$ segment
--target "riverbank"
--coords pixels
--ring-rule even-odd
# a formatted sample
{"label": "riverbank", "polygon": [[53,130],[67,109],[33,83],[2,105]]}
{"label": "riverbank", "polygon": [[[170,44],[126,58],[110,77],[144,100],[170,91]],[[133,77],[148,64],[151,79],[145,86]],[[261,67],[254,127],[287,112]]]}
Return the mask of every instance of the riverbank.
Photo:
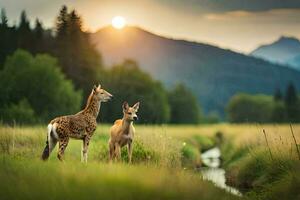
{"label": "riverbank", "polygon": [[261,135],[254,140],[237,143],[234,141],[226,140],[227,142],[223,145],[222,150],[224,157],[224,161],[223,166],[226,171],[226,183],[231,186],[237,188],[247,197],[252,199],[281,200],[300,199],[300,156],[297,148],[299,148],[299,126],[295,126],[291,129],[288,124],[283,127],[278,127],[277,129],[265,127],[262,126]]}

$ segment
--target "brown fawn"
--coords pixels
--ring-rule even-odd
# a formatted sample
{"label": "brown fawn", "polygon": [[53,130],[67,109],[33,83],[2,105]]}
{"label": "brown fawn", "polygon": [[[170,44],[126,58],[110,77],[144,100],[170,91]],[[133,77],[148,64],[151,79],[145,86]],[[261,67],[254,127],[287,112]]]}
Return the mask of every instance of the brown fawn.
{"label": "brown fawn", "polygon": [[130,107],[127,102],[124,102],[122,107],[123,109],[123,118],[121,119],[116,120],[110,130],[109,149],[109,158],[110,162],[114,159],[120,160],[121,156],[121,148],[126,145],[127,145],[128,151],[128,155],[129,163],[131,163],[132,159],[132,144],[135,132],[135,130],[133,126],[133,121],[136,121],[138,118],[136,113],[138,112],[139,106],[139,102],[137,102],[134,106]]}
{"label": "brown fawn", "polygon": [[68,144],[70,138],[79,139],[83,141],[82,151],[81,158],[82,162],[87,162],[87,156],[89,143],[92,136],[97,126],[96,119],[100,110],[101,102],[106,102],[113,97],[110,93],[102,89],[99,84],[98,87],[94,86],[88,98],[86,106],[84,109],[76,114],[72,115],[58,117],[52,120],[48,125],[48,132],[46,144],[42,155],[42,159],[47,160],[52,151],[55,147],[58,141],[59,143],[59,147],[57,156],[59,160],[63,161],[64,152]]}

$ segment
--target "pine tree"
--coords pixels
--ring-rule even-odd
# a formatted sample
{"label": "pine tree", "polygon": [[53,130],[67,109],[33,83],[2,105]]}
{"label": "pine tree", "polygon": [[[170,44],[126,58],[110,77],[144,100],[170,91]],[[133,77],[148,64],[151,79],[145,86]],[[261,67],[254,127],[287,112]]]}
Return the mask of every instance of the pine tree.
{"label": "pine tree", "polygon": [[63,71],[67,76],[69,78],[73,80],[77,88],[83,89],[85,96],[90,92],[90,87],[91,83],[96,81],[98,72],[101,67],[101,59],[98,53],[94,47],[89,40],[89,35],[82,31],[82,19],[74,9],[69,14],[67,6],[63,6],[57,18],[56,25],[56,50],[55,54],[59,59],[62,66]]}
{"label": "pine tree", "polygon": [[4,62],[8,54],[11,53],[11,49],[13,45],[13,41],[11,41],[11,38],[10,29],[8,26],[8,20],[7,18],[5,9],[1,9],[0,16],[0,70],[2,69],[2,65]]}
{"label": "pine tree", "polygon": [[34,37],[33,40],[34,38],[34,43],[32,45],[33,50],[32,48],[33,53],[39,53],[44,51],[45,50],[44,43],[45,43],[44,38],[44,30],[41,22],[38,18],[37,20],[36,18],[35,25],[33,32]]}
{"label": "pine tree", "polygon": [[285,102],[287,106],[290,105],[294,105],[297,101],[298,100],[296,90],[294,85],[292,84],[294,83],[290,83],[287,88],[285,98]]}
{"label": "pine tree", "polygon": [[35,23],[34,34],[35,32],[35,37],[39,38],[39,39],[43,38],[44,29],[43,28],[41,21],[38,19],[36,19]]}
{"label": "pine tree", "polygon": [[7,28],[8,26],[8,21],[5,9],[3,7],[1,10],[1,15],[0,13],[1,17],[1,21],[0,24],[1,28]]}
{"label": "pine tree", "polygon": [[298,98],[295,86],[294,87],[293,83],[290,83],[287,88],[285,98],[285,103],[287,116],[287,120],[290,122],[296,122],[299,115],[298,100]]}
{"label": "pine tree", "polygon": [[56,32],[57,38],[62,39],[63,39],[67,36],[68,26],[68,11],[67,6],[63,5],[57,18],[56,23]]}
{"label": "pine tree", "polygon": [[277,88],[274,94],[274,101],[279,101],[283,100],[283,98],[280,88]]}
{"label": "pine tree", "polygon": [[30,31],[30,23],[27,17],[26,11],[24,9],[21,13],[20,17],[20,21],[18,29],[21,31]]}
{"label": "pine tree", "polygon": [[75,10],[74,11],[73,9],[69,15],[69,33],[72,37],[72,35],[77,35],[77,36],[82,33],[82,21],[80,17]]}
{"label": "pine tree", "polygon": [[18,42],[17,47],[20,48],[28,50],[31,52],[32,52],[33,37],[31,32],[29,18],[28,20],[27,15],[25,11],[23,10],[20,16],[20,20],[19,25],[17,29],[17,36]]}

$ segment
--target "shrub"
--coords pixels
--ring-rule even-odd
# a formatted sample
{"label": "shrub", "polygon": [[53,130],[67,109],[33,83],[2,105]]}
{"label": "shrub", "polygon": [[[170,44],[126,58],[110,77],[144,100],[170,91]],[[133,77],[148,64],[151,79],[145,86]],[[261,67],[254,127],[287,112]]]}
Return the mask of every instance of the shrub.
{"label": "shrub", "polygon": [[[152,149],[148,148],[144,145],[142,141],[136,140],[135,140],[133,144],[132,161],[133,163],[156,162],[159,158],[157,154]],[[97,151],[96,155],[92,155],[92,156],[96,156],[96,159],[100,161],[108,161],[108,157],[109,155],[107,142],[108,140],[108,136],[101,136],[100,141],[98,139],[97,144]],[[124,147],[121,150],[121,154],[122,162],[128,162],[128,156],[127,149],[128,148]]]}
{"label": "shrub", "polygon": [[168,97],[171,110],[171,117],[170,121],[171,123],[180,124],[195,124],[199,123],[201,110],[197,100],[190,90],[189,90],[182,84],[178,84],[180,85],[175,86],[169,93]]}
{"label": "shrub", "polygon": [[[21,120],[20,123],[27,123],[28,117],[27,119],[21,118],[21,114],[24,118],[24,112],[32,116],[34,112],[40,121],[46,121],[56,116],[70,114],[79,110],[81,102],[81,92],[74,90],[72,82],[68,80],[66,80],[63,74],[59,69],[56,59],[46,54],[42,55],[39,54],[34,57],[26,51],[21,50],[17,50],[13,55],[7,58],[3,69],[0,73],[0,109],[6,108],[10,109],[10,113],[17,116],[11,116],[9,117]],[[17,108],[15,105],[24,107],[22,110],[23,114],[16,112]],[[1,118],[6,122],[6,116],[2,114]],[[26,97],[27,102],[19,103],[23,101],[24,97]]]}
{"label": "shrub", "polygon": [[167,93],[161,83],[152,79],[150,75],[140,70],[136,62],[129,60],[127,60],[122,63],[118,65],[114,66],[109,70],[103,73],[101,78],[106,88],[108,88],[111,93],[115,95],[114,104],[108,104],[101,110],[103,118],[106,122],[113,122],[118,118],[122,117],[122,105],[125,100],[131,105],[139,101],[141,104],[138,115],[141,123],[165,123],[169,121],[170,110],[167,97]]}
{"label": "shrub", "polygon": [[249,122],[258,122],[263,123],[270,122],[271,120],[272,113],[273,107],[273,100],[271,96],[261,95],[236,94],[238,95],[233,96],[229,102],[227,108],[228,118],[230,122],[238,123]]}
{"label": "shrub", "polygon": [[[133,145],[132,160],[133,163],[150,162],[155,162],[159,159],[155,152],[151,149],[146,147],[141,141],[137,140],[136,140]],[[129,161],[128,160],[128,153],[127,148],[122,148],[122,153],[121,151],[122,159],[125,162]]]}
{"label": "shrub", "polygon": [[34,111],[26,99],[22,99],[19,103],[15,104],[12,104],[7,107],[3,108],[0,113],[0,116],[2,116],[2,119],[1,119],[4,123],[8,123],[12,124],[16,122],[28,124],[36,123],[37,119],[34,112]]}
{"label": "shrub", "polygon": [[210,138],[206,136],[199,135],[195,135],[192,137],[192,141],[194,141],[197,146],[198,146],[200,151],[205,151],[213,147],[214,145],[214,141]]}
{"label": "shrub", "polygon": [[185,167],[190,167],[192,168],[201,166],[201,162],[199,149],[196,147],[190,144],[186,143],[183,144],[185,144],[182,148],[181,150],[182,154],[182,165]]}

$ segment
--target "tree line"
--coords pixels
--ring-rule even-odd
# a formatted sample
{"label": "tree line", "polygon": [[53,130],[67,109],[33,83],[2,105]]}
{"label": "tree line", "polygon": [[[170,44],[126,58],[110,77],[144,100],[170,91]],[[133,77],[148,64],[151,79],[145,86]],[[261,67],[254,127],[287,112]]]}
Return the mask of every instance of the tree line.
{"label": "tree line", "polygon": [[99,120],[106,122],[112,122],[116,119],[122,117],[122,104],[124,100],[132,104],[137,101],[141,102],[139,114],[142,123],[198,123],[201,115],[200,107],[191,91],[183,85],[179,84],[168,90],[158,81],[154,80],[150,75],[140,70],[138,64],[132,60],[127,60],[109,68],[104,67],[101,57],[89,39],[89,34],[82,30],[82,19],[75,9],[70,11],[64,5],[60,10],[53,29],[44,29],[41,21],[36,19],[33,29],[25,11],[21,13],[18,25],[9,25],[5,10],[1,9],[0,30],[0,105],[0,120],[4,123],[44,123],[56,116],[71,114],[83,108],[94,84],[100,83],[115,96],[114,100],[102,106]]}
{"label": "tree line", "polygon": [[39,53],[46,53],[57,58],[62,71],[68,79],[71,79],[77,89],[82,89],[84,96],[88,95],[90,87],[90,83],[97,81],[97,76],[103,66],[100,56],[94,47],[89,41],[89,35],[82,30],[82,20],[78,13],[74,10],[68,11],[67,7],[63,6],[57,16],[54,29],[44,29],[41,21],[36,18],[33,29],[25,11],[21,13],[18,25],[9,26],[7,16],[5,10],[1,8],[0,35],[1,52],[0,57],[0,66],[3,66],[6,58],[18,49],[24,49],[35,55]]}
{"label": "tree line", "polygon": [[263,95],[238,94],[232,97],[228,104],[226,111],[227,111],[227,116],[229,121],[235,123],[243,123],[247,122],[252,123],[269,123],[273,122],[278,123],[296,123],[300,122],[300,99],[297,93],[295,86],[291,83],[287,87],[283,95],[279,88],[275,91],[273,96]]}

